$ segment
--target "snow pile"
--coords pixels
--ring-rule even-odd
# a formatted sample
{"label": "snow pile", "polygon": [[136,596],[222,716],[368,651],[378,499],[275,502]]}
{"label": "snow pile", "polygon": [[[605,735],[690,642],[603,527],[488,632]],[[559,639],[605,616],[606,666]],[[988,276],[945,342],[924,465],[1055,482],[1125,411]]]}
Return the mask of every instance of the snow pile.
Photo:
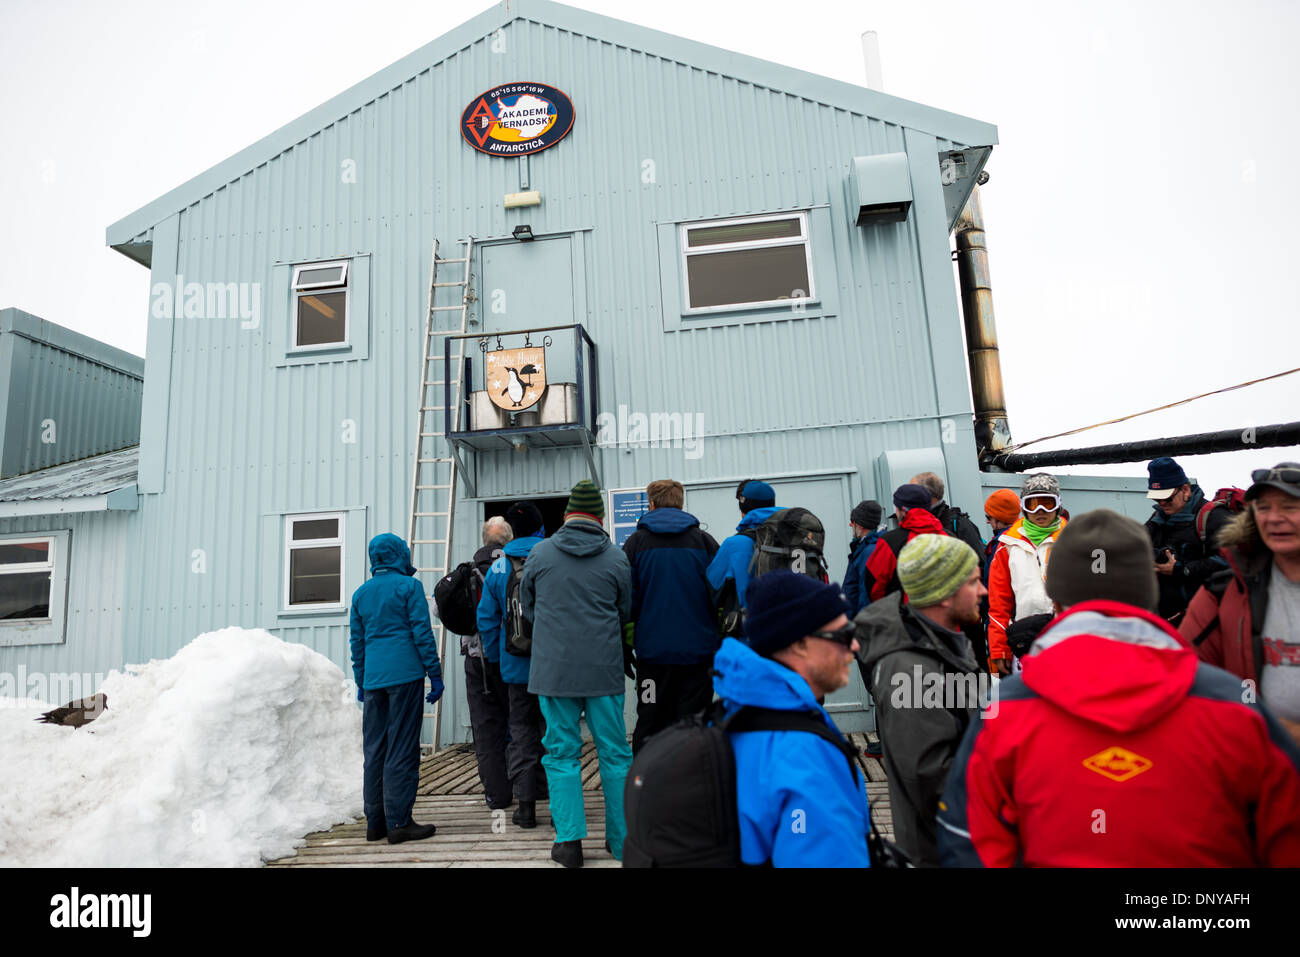
{"label": "snow pile", "polygon": [[250,866],[291,853],[306,834],[361,815],[362,763],[361,718],[352,683],[332,661],[301,644],[286,643],[263,631],[231,627],[199,636],[171,658],[109,674],[100,689],[108,696],[108,710],[80,730],[34,722],[41,712],[66,702],[44,703],[26,699],[0,701],[0,866]]}

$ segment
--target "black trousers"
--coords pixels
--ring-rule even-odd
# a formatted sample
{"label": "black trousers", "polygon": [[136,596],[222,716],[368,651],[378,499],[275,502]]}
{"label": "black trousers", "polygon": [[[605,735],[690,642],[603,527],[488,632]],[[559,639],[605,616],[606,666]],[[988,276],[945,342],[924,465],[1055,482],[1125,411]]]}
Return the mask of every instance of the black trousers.
{"label": "black trousers", "polygon": [[521,801],[534,801],[545,796],[545,780],[542,765],[544,724],[537,695],[528,692],[526,684],[507,683],[509,708],[509,742],[506,749],[506,768],[514,796]]}
{"label": "black trousers", "polygon": [[510,803],[512,791],[507,766],[507,742],[510,710],[507,686],[501,678],[499,665],[481,658],[465,655],[466,694],[473,733],[478,772],[489,806],[503,807]]}
{"label": "black trousers", "polygon": [[637,720],[633,735],[632,748],[634,755],[649,737],[681,719],[704,710],[713,699],[712,675],[712,661],[689,665],[657,664],[637,661],[636,665]]}

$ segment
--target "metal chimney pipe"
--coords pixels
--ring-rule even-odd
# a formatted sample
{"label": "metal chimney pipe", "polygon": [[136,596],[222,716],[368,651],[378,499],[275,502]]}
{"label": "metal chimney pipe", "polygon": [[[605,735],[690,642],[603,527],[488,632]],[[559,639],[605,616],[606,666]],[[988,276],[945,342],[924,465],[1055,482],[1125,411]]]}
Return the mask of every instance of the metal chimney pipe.
{"label": "metal chimney pipe", "polygon": [[955,225],[958,269],[975,417],[975,438],[981,459],[1010,445],[1011,438],[1005,405],[987,252],[978,185],[976,184]]}
{"label": "metal chimney pipe", "polygon": [[1300,444],[1300,422],[1276,424],[1105,445],[1034,453],[1005,453],[992,458],[989,464],[997,469],[1015,472],[1065,465],[1126,463],[1147,461],[1158,456],[1196,455],[1239,450],[1251,450]]}

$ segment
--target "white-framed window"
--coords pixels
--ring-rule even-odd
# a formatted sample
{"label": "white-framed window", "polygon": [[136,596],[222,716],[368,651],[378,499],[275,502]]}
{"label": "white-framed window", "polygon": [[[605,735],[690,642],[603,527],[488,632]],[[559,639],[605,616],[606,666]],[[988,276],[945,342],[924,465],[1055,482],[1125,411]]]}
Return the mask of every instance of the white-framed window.
{"label": "white-framed window", "polygon": [[51,606],[53,595],[53,580],[58,559],[56,537],[0,538],[0,620],[8,622],[29,622],[36,623],[52,621]]}
{"label": "white-framed window", "polygon": [[348,279],[349,260],[340,260],[328,262],[294,265],[292,280],[292,349],[297,350],[328,349],[347,345],[349,341],[349,305],[350,295]]}
{"label": "white-framed window", "polygon": [[344,607],[345,514],[340,512],[287,515],[285,520],[284,593],[284,610],[334,610]]}
{"label": "white-framed window", "polygon": [[814,300],[812,253],[807,212],[796,212],[681,224],[679,236],[686,310],[690,314],[727,311],[739,308],[782,306]]}

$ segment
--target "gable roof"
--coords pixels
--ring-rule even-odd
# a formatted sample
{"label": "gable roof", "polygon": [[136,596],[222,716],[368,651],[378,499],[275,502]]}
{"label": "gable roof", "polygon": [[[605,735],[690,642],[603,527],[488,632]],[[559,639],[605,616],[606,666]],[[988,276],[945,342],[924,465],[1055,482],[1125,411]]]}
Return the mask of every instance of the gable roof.
{"label": "gable roof", "polygon": [[145,265],[151,262],[152,227],[173,214],[197,202],[432,67],[517,20],[538,23],[680,63],[756,85],[930,133],[961,146],[991,146],[997,142],[996,126],[862,87],[545,0],[504,0],[109,226],[106,231],[106,245]]}

